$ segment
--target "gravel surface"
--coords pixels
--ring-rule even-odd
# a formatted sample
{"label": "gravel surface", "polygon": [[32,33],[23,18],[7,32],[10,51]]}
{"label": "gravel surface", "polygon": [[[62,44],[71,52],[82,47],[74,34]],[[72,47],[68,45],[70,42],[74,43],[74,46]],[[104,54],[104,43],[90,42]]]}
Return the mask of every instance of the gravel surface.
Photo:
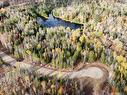
{"label": "gravel surface", "polygon": [[50,76],[57,75],[57,77],[64,77],[62,78],[67,77],[71,78],[69,79],[76,78],[89,77],[95,79],[99,79],[103,78],[105,72],[102,70],[100,69],[102,68],[96,67],[90,67],[86,69],[87,68],[82,69],[78,71],[68,72],[64,72],[51,70],[44,67],[42,67],[37,71],[43,75],[49,75]]}
{"label": "gravel surface", "polygon": [[99,79],[103,77],[103,72],[100,68],[96,67],[88,67],[90,68],[79,70],[81,71],[74,72],[71,76],[72,78],[77,76],[77,78],[84,77],[90,77],[95,79]]}

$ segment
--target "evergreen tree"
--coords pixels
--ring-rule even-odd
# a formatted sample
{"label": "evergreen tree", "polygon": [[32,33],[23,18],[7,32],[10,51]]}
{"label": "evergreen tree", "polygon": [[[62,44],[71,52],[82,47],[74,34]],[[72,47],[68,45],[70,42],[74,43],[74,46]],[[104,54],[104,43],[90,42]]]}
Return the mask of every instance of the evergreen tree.
{"label": "evergreen tree", "polygon": [[102,63],[106,63],[106,55],[104,51],[102,51],[101,56],[101,61]]}
{"label": "evergreen tree", "polygon": [[88,57],[88,62],[94,62],[96,60],[96,56],[94,52],[95,51],[90,51]]}

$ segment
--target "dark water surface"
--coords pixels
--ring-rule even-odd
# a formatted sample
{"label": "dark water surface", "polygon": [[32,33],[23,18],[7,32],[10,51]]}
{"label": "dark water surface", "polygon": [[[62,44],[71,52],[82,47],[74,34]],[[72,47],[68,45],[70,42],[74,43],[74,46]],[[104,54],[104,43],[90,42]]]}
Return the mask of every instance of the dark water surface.
{"label": "dark water surface", "polygon": [[83,25],[82,24],[72,23],[71,22],[62,20],[63,19],[56,18],[51,14],[50,13],[48,18],[49,19],[47,19],[43,17],[39,17],[37,18],[37,22],[44,27],[50,27],[48,28],[53,27],[65,26],[63,27],[67,28],[68,27],[72,29],[77,29],[82,27]]}

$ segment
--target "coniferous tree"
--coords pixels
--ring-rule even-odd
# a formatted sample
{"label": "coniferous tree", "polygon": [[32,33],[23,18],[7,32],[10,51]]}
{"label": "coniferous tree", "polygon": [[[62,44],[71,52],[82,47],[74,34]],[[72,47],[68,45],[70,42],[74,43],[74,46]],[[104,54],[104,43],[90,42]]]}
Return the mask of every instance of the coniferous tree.
{"label": "coniferous tree", "polygon": [[102,63],[106,63],[106,55],[104,51],[102,51],[101,56],[101,61]]}
{"label": "coniferous tree", "polygon": [[95,51],[90,51],[88,57],[88,62],[94,62],[96,60],[96,56],[94,52]]}

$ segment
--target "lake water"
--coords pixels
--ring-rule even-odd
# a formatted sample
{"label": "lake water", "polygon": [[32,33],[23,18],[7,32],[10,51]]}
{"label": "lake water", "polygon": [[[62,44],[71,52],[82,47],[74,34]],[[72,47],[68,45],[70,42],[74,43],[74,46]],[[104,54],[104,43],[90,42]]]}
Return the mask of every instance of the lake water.
{"label": "lake water", "polygon": [[71,22],[62,20],[63,19],[56,18],[51,14],[50,13],[48,18],[49,19],[47,19],[43,17],[39,17],[37,18],[37,22],[44,27],[50,27],[48,28],[53,27],[65,26],[63,27],[67,28],[68,27],[72,29],[77,29],[82,27],[83,25],[82,24],[72,23]]}

